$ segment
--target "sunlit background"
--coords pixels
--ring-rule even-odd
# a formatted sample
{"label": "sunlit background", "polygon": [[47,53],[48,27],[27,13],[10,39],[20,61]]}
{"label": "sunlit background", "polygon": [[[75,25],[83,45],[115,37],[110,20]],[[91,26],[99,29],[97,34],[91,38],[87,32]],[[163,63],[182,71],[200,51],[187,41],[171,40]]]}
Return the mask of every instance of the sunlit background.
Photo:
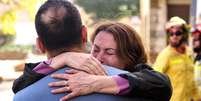
{"label": "sunlit background", "polygon": [[[145,46],[146,46],[146,50],[150,57],[150,64],[155,61],[155,56],[166,46],[165,33],[164,27],[165,23],[170,17],[175,16],[179,16],[185,19],[192,26],[197,23],[201,22],[201,10],[198,5],[201,5],[201,0],[69,0],[73,3],[79,8],[84,24],[88,27],[89,33],[89,37],[96,25],[101,22],[109,20],[117,21],[125,23],[131,25],[139,34],[142,38]],[[37,36],[34,26],[34,17],[37,10],[40,6],[45,0],[0,0],[0,98],[6,101],[12,101],[13,95],[11,88],[13,80],[21,75],[23,68],[25,62],[38,62],[46,59],[44,55],[40,54],[40,52],[36,49],[35,44],[35,39]]]}

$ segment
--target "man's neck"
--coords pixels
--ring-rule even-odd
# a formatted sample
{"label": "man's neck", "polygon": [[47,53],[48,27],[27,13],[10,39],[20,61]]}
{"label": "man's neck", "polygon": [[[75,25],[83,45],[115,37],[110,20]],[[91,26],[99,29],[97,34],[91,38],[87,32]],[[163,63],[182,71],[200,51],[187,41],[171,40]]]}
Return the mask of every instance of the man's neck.
{"label": "man's neck", "polygon": [[84,52],[84,49],[80,48],[76,48],[78,47],[74,48],[68,49],[63,49],[52,51],[47,51],[47,57],[48,59],[56,56],[62,53],[67,52]]}

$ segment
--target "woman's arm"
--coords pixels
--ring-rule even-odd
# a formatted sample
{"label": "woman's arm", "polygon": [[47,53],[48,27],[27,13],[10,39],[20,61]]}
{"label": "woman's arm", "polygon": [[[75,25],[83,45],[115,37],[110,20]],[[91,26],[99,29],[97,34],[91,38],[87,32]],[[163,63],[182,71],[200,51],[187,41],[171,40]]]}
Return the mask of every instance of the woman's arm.
{"label": "woman's arm", "polygon": [[63,86],[63,87],[56,89],[52,90],[52,94],[53,93],[57,94],[55,93],[72,92],[62,98],[60,99],[63,101],[77,96],[84,95],[95,92],[99,93],[116,94],[119,92],[119,88],[117,84],[114,79],[110,76],[106,76],[94,75],[89,74],[85,72],[73,70],[70,71],[66,71],[68,72],[65,74],[52,74],[51,76],[55,78],[62,79],[61,81],[49,83],[50,88],[51,87],[58,86]]}
{"label": "woman's arm", "polygon": [[[118,75],[122,78],[126,79],[129,83],[130,84],[123,84],[126,85],[123,90],[127,90],[125,91],[127,92],[120,95],[131,96],[135,96],[147,98],[158,101],[164,100],[162,101],[169,101],[170,98],[172,94],[172,89],[171,84],[168,77],[165,75],[158,72],[152,70],[148,65],[142,64],[137,66],[136,67],[136,71],[132,73],[122,74]],[[56,89],[51,93],[60,93],[68,91],[73,91],[70,94],[63,97],[62,100],[64,100],[81,95],[89,94],[90,93],[94,92],[112,94],[120,94],[121,90],[119,86],[117,81],[114,79],[114,75],[113,77],[105,76],[98,76],[80,73],[79,72],[75,73],[61,74],[56,74],[52,75],[52,77],[61,79],[68,80],[64,87],[58,88],[60,89]],[[61,86],[63,83],[63,81],[59,82],[50,83],[49,87],[50,86]]]}
{"label": "woman's arm", "polygon": [[101,63],[94,57],[89,54],[84,53],[72,52],[65,52],[67,53],[63,53],[53,58],[52,57],[52,61],[50,65],[49,66],[57,70],[58,69],[66,65],[71,67],[77,70],[85,71],[86,72],[90,74],[99,75],[106,75],[106,73],[104,69],[102,67]]}
{"label": "woman's arm", "polygon": [[19,78],[14,81],[13,86],[12,88],[14,93],[16,93],[20,90],[25,88],[30,85],[44,77],[54,71],[64,67],[66,65],[67,65],[76,69],[88,72],[88,73],[98,75],[104,75],[106,74],[104,70],[101,66],[99,62],[88,54],[84,53],[68,52],[66,52],[46,61],[41,62],[41,63],[34,64],[28,63],[30,64],[25,64],[25,67],[24,72]]}
{"label": "woman's arm", "polygon": [[130,92],[125,95],[128,95],[130,96],[135,95],[140,96],[153,99],[159,101],[169,101],[170,98],[172,94],[172,88],[171,83],[167,75],[163,74],[153,70],[151,67],[145,64],[140,64],[135,67],[136,68],[136,72],[124,74],[122,74],[118,75],[128,80],[130,85],[129,88]]}

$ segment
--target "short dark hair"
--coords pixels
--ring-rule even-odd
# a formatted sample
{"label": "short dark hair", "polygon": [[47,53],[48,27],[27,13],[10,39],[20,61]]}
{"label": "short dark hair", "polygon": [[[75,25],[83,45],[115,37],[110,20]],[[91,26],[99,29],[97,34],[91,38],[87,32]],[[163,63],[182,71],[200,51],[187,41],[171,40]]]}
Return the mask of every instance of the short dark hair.
{"label": "short dark hair", "polygon": [[82,39],[81,28],[82,30],[82,24],[80,14],[76,7],[72,4],[66,0],[48,0],[40,7],[36,15],[35,21],[35,25],[37,33],[43,44],[45,48],[49,51],[61,50],[69,48],[71,48],[78,45],[81,47]]}
{"label": "short dark hair", "polygon": [[117,48],[118,50],[117,54],[120,60],[124,62],[127,66],[126,66],[125,70],[127,70],[131,72],[135,71],[135,66],[142,63],[146,63],[147,61],[147,55],[145,51],[145,49],[142,42],[140,37],[136,31],[131,27],[128,25],[122,23],[114,22],[109,22],[107,23],[101,24],[94,32],[91,38],[92,43],[94,42],[96,35],[98,35],[99,32],[104,31],[109,33],[112,34],[117,44]]}

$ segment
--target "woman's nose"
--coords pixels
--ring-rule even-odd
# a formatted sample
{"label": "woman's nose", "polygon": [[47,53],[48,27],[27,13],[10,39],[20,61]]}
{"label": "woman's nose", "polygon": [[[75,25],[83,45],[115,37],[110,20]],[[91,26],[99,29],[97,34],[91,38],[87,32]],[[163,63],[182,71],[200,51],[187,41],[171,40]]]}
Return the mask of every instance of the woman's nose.
{"label": "woman's nose", "polygon": [[102,63],[104,63],[103,56],[104,54],[101,52],[99,52],[96,56],[97,59]]}

